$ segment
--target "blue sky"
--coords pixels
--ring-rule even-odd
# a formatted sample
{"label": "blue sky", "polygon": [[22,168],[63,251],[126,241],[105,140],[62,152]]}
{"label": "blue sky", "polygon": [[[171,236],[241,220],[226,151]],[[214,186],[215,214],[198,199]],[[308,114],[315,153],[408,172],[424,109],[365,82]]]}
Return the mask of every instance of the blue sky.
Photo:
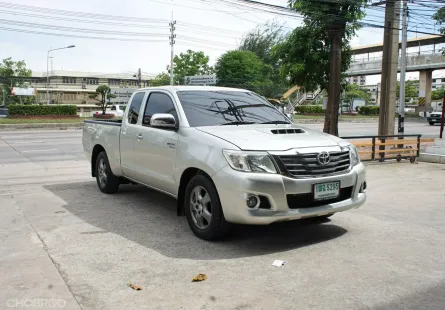
{"label": "blue sky", "polygon": [[[62,32],[49,28],[43,29],[35,27],[31,24],[42,24],[52,26],[90,29],[120,32],[136,32],[150,35],[138,36],[137,39],[161,41],[163,42],[126,42],[55,36],[8,31],[0,29],[0,59],[11,56],[17,60],[24,60],[33,71],[46,71],[46,54],[48,49],[75,44],[76,48],[54,52],[53,65],[54,70],[65,70],[112,73],[135,73],[140,66],[143,72],[156,74],[164,70],[169,61],[170,54],[168,22],[171,18],[172,10],[176,26],[176,36],[175,53],[183,52],[188,49],[202,50],[209,55],[212,65],[224,51],[236,48],[243,34],[252,29],[257,25],[272,20],[283,22],[291,29],[301,24],[301,19],[247,9],[223,1],[211,0],[130,0],[123,1],[110,0],[106,2],[95,0],[10,0],[6,2],[0,2],[0,27],[25,31],[35,31],[83,36],[131,38],[129,35],[118,36],[109,34],[85,33],[78,31]],[[111,15],[126,17],[125,21],[110,19],[107,25],[96,24],[94,19],[89,19],[81,14],[75,17],[57,13],[50,14],[46,11],[29,10],[16,5],[27,5],[69,11]],[[352,41],[352,46],[380,43],[383,38],[383,30],[376,28],[363,28]],[[419,31],[434,32],[434,22],[425,15],[433,13],[427,8],[421,8],[413,16],[409,28],[417,26]],[[383,24],[383,7],[367,9],[368,15],[365,20]],[[288,1],[278,0],[261,0],[267,3],[285,6]],[[378,76],[368,77],[368,83],[380,82]],[[127,24],[143,24],[145,27],[123,27]],[[54,17],[55,19],[36,17],[44,15]],[[443,72],[436,71],[434,75],[443,75]],[[410,77],[417,77],[418,73],[411,73]],[[416,37],[411,32],[408,37]]]}

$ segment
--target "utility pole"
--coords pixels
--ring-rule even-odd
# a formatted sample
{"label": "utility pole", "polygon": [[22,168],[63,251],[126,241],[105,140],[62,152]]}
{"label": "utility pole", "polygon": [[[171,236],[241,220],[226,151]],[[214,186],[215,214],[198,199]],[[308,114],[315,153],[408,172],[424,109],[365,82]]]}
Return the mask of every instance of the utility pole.
{"label": "utility pole", "polygon": [[401,53],[400,76],[400,85],[399,106],[398,129],[398,134],[403,134],[404,132],[405,103],[405,94],[406,60],[407,35],[407,19],[408,9],[407,0],[403,0],[402,17],[402,40]]}
{"label": "utility pole", "polygon": [[137,77],[138,81],[138,87],[141,88],[142,88],[141,77],[141,68],[138,68],[138,73],[133,75],[133,77]]}
{"label": "utility pole", "polygon": [[174,84],[173,73],[173,65],[174,51],[174,47],[176,35],[174,34],[176,21],[173,20],[173,11],[172,13],[172,19],[170,23],[169,22],[170,27],[170,31],[171,35],[169,36],[171,48],[170,68],[170,85],[172,85]]}
{"label": "utility pole", "polygon": [[381,91],[378,135],[380,136],[393,135],[395,127],[395,115],[396,93],[398,64],[399,36],[400,2],[397,0],[387,0],[385,10],[385,15],[383,51],[382,64]]}

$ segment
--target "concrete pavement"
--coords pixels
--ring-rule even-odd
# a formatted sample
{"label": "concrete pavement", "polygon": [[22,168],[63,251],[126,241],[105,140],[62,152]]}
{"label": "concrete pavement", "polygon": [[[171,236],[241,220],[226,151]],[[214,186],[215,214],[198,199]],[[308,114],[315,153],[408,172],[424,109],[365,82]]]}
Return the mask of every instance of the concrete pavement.
{"label": "concrete pavement", "polygon": [[[0,219],[0,231],[3,241],[0,246],[0,308],[7,309],[24,300],[58,300],[67,309],[375,309],[443,309],[445,284],[445,215],[444,166],[431,164],[388,164],[368,166],[369,195],[367,203],[360,209],[335,215],[327,222],[308,221],[290,222],[263,227],[237,226],[226,240],[218,242],[206,242],[193,237],[184,217],[177,217],[173,199],[139,186],[123,186],[117,195],[102,195],[89,174],[88,164],[82,153],[80,131],[0,132],[0,204],[3,215]],[[206,273],[209,280],[191,284],[191,279],[199,273]],[[275,258],[287,261],[283,267],[270,266]],[[128,282],[142,286],[143,291],[134,291],[128,287]]]}

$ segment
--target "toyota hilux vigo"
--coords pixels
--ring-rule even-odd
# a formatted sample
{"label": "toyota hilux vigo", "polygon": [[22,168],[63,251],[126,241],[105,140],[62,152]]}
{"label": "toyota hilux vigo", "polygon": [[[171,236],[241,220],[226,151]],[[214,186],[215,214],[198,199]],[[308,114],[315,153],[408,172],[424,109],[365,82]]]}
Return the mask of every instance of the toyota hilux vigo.
{"label": "toyota hilux vigo", "polygon": [[86,156],[91,163],[91,172],[102,192],[108,194],[117,192],[120,184],[138,183],[177,198],[177,215],[185,215],[191,230],[200,238],[211,239],[223,236],[228,230],[231,223],[260,225],[312,217],[329,217],[335,213],[360,207],[365,202],[367,189],[364,166],[360,161],[356,148],[349,142],[334,136],[301,127],[279,111],[264,98],[249,90],[204,86],[165,86],[137,90],[131,97],[122,120],[114,121],[85,121],[83,129],[83,146]]}

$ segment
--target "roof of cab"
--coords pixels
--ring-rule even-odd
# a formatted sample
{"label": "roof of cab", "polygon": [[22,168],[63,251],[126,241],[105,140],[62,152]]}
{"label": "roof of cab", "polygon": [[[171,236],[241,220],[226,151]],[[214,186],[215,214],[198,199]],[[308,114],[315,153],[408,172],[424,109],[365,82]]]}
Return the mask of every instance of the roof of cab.
{"label": "roof of cab", "polygon": [[182,91],[230,91],[247,92],[251,92],[248,90],[236,88],[219,87],[215,86],[159,86],[157,87],[150,87],[138,89],[138,91],[145,90],[155,90],[153,89],[165,90],[173,92]]}

